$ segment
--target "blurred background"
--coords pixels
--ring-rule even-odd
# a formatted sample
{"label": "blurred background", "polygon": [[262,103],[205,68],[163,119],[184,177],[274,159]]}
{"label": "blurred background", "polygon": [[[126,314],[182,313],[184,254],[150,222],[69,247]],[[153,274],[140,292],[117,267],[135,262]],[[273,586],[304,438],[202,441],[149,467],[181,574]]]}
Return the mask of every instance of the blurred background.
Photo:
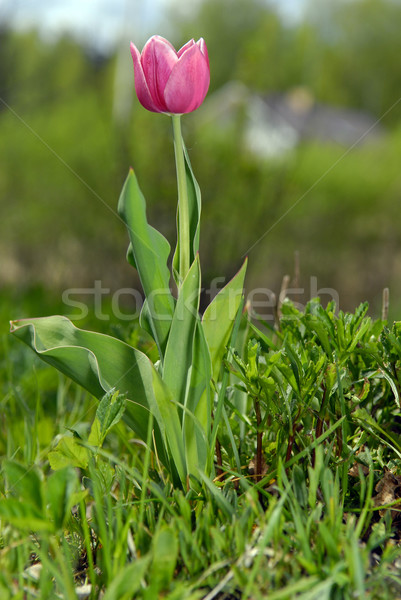
{"label": "blurred background", "polygon": [[[134,272],[125,261],[127,234],[116,213],[119,194],[130,164],[134,167],[148,204],[148,220],[175,245],[176,184],[170,118],[145,111],[135,98],[130,39],[141,49],[147,38],[158,32],[179,47],[191,38],[206,38],[211,67],[211,88],[203,106],[183,119],[184,136],[203,199],[201,250],[204,288],[216,277],[231,277],[249,255],[247,289],[264,288],[278,294],[284,274],[291,275],[292,298],[303,304],[320,290],[324,304],[335,289],[341,310],[351,310],[368,299],[372,316],[380,317],[383,287],[390,287],[390,319],[401,319],[401,71],[400,0],[198,0],[187,3],[170,0],[0,0],[0,294],[4,315],[10,318],[72,312],[63,305],[63,291],[73,287],[93,312],[95,299],[89,291],[100,280],[106,304],[120,288],[141,288]],[[129,313],[132,299],[128,293],[118,297]]]}

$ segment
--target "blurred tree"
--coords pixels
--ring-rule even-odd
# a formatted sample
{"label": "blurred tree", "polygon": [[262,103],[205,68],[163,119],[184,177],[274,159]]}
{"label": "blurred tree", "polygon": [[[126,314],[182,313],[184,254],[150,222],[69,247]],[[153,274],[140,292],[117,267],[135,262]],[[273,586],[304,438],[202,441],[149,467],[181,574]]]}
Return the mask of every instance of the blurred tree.
{"label": "blurred tree", "polygon": [[[112,121],[115,57],[98,59],[67,38],[45,45],[35,33],[18,34],[5,30],[0,33],[0,94],[12,110],[0,104],[0,255],[0,283],[25,286],[39,281],[55,289],[84,286],[100,278],[106,286],[138,285],[133,270],[123,261],[127,245],[125,229],[115,213],[119,194],[128,166],[133,164],[148,204],[149,221],[166,235],[173,246],[175,239],[176,182],[169,118],[147,112],[134,100],[132,112],[118,128]],[[394,134],[376,145],[357,148],[343,159],[344,147],[305,144],[278,162],[258,160],[242,145],[238,126],[220,130],[215,122],[200,126],[204,107],[183,121],[185,140],[203,196],[201,251],[204,286],[215,276],[230,275],[239,267],[241,256],[261,238],[250,254],[249,285],[263,285],[277,290],[283,273],[292,268],[293,250],[300,250],[304,273],[317,275],[320,285],[338,288],[344,307],[352,309],[357,302],[380,295],[382,285],[390,285],[394,297],[401,296],[401,261],[397,212],[401,190],[399,170],[401,132],[395,128]],[[390,14],[395,21],[397,9],[386,0],[363,0],[346,3],[319,3],[309,21],[289,27],[260,0],[206,0],[199,7],[196,18],[181,21],[176,31],[176,46],[191,37],[205,37],[211,55],[212,90],[235,78],[261,93],[306,84],[321,101],[378,110],[392,99],[400,79],[396,63],[399,41],[392,24],[386,25]],[[126,79],[133,85],[133,70],[127,70]],[[372,22],[376,15],[380,37]],[[364,27],[371,43],[364,41]],[[348,24],[353,14],[354,31]],[[392,112],[394,124],[398,113]]]}
{"label": "blurred tree", "polygon": [[[317,45],[313,56],[319,67],[313,71],[315,78],[308,77],[307,82],[321,101],[368,110],[380,118],[399,98],[401,86],[401,73],[397,58],[401,53],[401,38],[399,34],[399,24],[401,20],[401,4],[393,0],[355,0],[351,2],[344,0],[334,3],[323,3],[316,0],[311,0],[307,16],[307,20],[316,32]],[[401,115],[401,107],[397,106],[388,116],[385,122],[391,125],[397,122]]]}
{"label": "blurred tree", "polygon": [[[401,53],[401,38],[400,34],[401,12],[401,2],[390,0],[356,0],[352,2],[341,0],[335,3],[322,3],[315,0],[311,4],[309,16],[320,36],[323,57],[315,88],[318,96],[324,101],[338,103],[366,109],[379,116],[386,112],[400,97],[401,81],[401,71],[399,67],[399,57]],[[388,121],[394,122],[400,118],[401,110],[400,105],[389,117]]]}
{"label": "blurred tree", "polygon": [[181,45],[191,38],[205,37],[208,49],[211,69],[211,91],[218,88],[228,81],[232,80],[236,75],[237,65],[247,41],[252,38],[260,20],[264,17],[267,9],[264,0],[205,0],[199,4],[195,14],[177,21],[177,46]]}
{"label": "blurred tree", "polygon": [[4,108],[4,102],[9,102],[9,95],[11,91],[11,85],[15,64],[15,56],[12,51],[12,46],[10,42],[12,35],[8,28],[0,25],[0,53],[2,59],[0,63],[0,97],[3,101],[0,105],[0,113]]}
{"label": "blurred tree", "polygon": [[[3,279],[14,281],[21,268],[25,267],[26,283],[40,271],[41,277],[51,285],[65,283],[67,273],[77,270],[78,280],[84,281],[92,265],[99,266],[95,256],[97,251],[85,242],[101,236],[111,258],[114,254],[118,219],[111,220],[106,230],[107,219],[102,220],[102,213],[108,217],[115,209],[120,183],[114,180],[113,142],[110,115],[110,99],[105,92],[110,74],[106,63],[100,69],[81,47],[68,38],[62,38],[55,44],[44,44],[34,32],[19,34],[9,32],[3,35],[3,42],[0,48],[0,63],[8,72],[4,93],[8,106],[3,105],[0,114],[0,204],[3,216],[1,238],[1,248],[14,258],[3,264]],[[16,274],[12,273],[12,266],[16,267]]]}
{"label": "blurred tree", "polygon": [[240,55],[236,71],[236,78],[242,81],[252,89],[265,93],[271,91],[285,91],[295,86],[303,86],[309,84],[314,78],[319,51],[318,41],[315,29],[306,23],[302,23],[295,27],[286,26],[275,13],[266,10],[252,35],[246,40],[243,50]]}
{"label": "blurred tree", "polygon": [[[401,71],[397,60],[401,53],[401,37],[398,32],[401,19],[401,3],[393,0],[339,0],[335,2],[309,1],[305,19],[298,24],[285,23],[269,5],[261,0],[205,0],[198,5],[196,15],[178,20],[178,42],[182,43],[190,37],[205,37],[211,58],[212,76],[211,92],[230,80],[238,79],[253,89],[263,92],[285,90],[301,85],[308,86],[318,101],[364,109],[380,116],[397,101],[401,87]],[[387,122],[395,123],[401,113],[401,107],[391,113]]]}

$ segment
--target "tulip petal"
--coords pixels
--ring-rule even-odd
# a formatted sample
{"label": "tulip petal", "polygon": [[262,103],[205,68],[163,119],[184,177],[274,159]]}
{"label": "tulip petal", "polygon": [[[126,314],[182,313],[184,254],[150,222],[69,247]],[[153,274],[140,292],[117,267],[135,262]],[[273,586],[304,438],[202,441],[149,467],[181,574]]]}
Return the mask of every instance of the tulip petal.
{"label": "tulip petal", "polygon": [[200,38],[196,44],[199,48],[206,59],[208,65],[209,67],[209,61],[207,47],[205,42],[203,38]]}
{"label": "tulip petal", "polygon": [[210,71],[207,57],[202,52],[200,47],[196,44],[191,44],[181,55],[172,70],[164,91],[164,102],[167,108],[167,112],[175,114],[181,114],[191,112],[200,106],[204,99],[208,89],[210,80]]}
{"label": "tulip petal", "polygon": [[203,38],[200,38],[196,44],[197,44],[205,58],[207,63],[207,65],[209,72],[209,78],[205,78],[204,84],[205,82],[204,94],[204,98],[206,95],[209,87],[210,81],[210,70],[208,53],[206,44]]}
{"label": "tulip petal", "polygon": [[149,91],[154,103],[158,108],[160,112],[169,112],[165,104],[164,97],[164,90],[173,68],[178,60],[177,54],[173,46],[166,40],[160,36],[153,36],[145,45],[141,55],[141,59],[142,67]]}
{"label": "tulip petal", "polygon": [[153,100],[143,70],[141,62],[141,56],[135,45],[131,41],[130,49],[134,65],[134,78],[136,93],[141,104],[148,110],[154,112],[165,112]]}
{"label": "tulip petal", "polygon": [[195,41],[192,39],[191,39],[179,50],[177,54],[179,58],[183,53],[184,53],[187,49],[195,44]]}

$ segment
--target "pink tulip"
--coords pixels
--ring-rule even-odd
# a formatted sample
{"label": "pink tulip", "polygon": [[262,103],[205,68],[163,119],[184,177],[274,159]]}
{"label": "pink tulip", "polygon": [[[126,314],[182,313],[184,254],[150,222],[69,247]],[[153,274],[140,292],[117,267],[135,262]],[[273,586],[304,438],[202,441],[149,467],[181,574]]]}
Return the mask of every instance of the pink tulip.
{"label": "pink tulip", "polygon": [[192,112],[201,105],[208,91],[210,80],[210,70],[207,49],[202,37],[196,44],[193,39],[188,42],[177,52],[171,44],[165,39],[157,35],[149,38],[141,54],[132,42],[130,47],[134,65],[134,73],[136,93],[140,102],[147,110],[160,113],[179,114]]}

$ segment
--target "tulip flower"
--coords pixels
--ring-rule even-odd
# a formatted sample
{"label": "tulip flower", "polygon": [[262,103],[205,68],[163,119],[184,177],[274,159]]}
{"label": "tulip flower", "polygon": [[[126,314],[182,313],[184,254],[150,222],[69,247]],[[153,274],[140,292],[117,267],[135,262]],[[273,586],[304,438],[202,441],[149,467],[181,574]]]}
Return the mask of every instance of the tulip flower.
{"label": "tulip flower", "polygon": [[141,54],[132,42],[130,47],[134,65],[135,88],[139,100],[146,109],[153,112],[169,114],[172,118],[178,190],[178,240],[176,254],[178,266],[176,270],[178,277],[178,285],[181,286],[190,268],[190,210],[187,185],[185,148],[181,133],[180,115],[196,110],[202,103],[208,91],[210,80],[210,69],[206,45],[202,37],[196,43],[193,39],[188,42],[177,52],[169,42],[160,36],[156,35],[149,39]]}
{"label": "tulip flower", "polygon": [[188,113],[197,109],[202,103],[208,91],[210,80],[210,70],[207,49],[202,37],[196,44],[193,39],[188,42],[177,52],[169,42],[160,36],[156,35],[149,39],[141,54],[132,42],[130,47],[134,65],[134,73],[136,93],[141,104],[149,111],[174,115]]}

